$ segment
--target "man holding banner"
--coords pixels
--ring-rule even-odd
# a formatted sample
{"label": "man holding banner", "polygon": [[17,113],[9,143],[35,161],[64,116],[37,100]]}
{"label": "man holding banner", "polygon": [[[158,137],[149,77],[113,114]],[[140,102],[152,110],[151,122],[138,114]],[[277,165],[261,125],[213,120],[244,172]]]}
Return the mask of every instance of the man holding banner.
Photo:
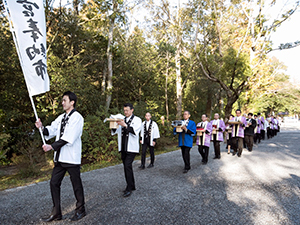
{"label": "man holding banner", "polygon": [[77,98],[73,92],[68,91],[63,94],[62,104],[65,113],[60,115],[56,120],[51,123],[51,125],[44,128],[39,118],[35,125],[38,128],[42,128],[45,136],[47,140],[56,137],[56,141],[52,145],[44,144],[42,149],[46,152],[54,149],[54,161],[55,165],[50,182],[51,193],[53,204],[53,209],[50,216],[42,219],[45,222],[49,222],[62,219],[60,196],[60,186],[66,172],[69,173],[77,203],[76,204],[75,214],[71,219],[71,221],[76,221],[82,218],[86,215],[85,208],[84,195],[82,183],[80,175],[81,153],[82,146],[81,139],[84,121],[83,117],[75,109]]}
{"label": "man holding banner", "polygon": [[[37,114],[32,96],[42,94],[50,90],[49,79],[47,72],[46,33],[46,25],[43,0],[4,0],[4,4],[10,27],[17,51],[32,105],[36,119],[37,119],[36,126],[39,130],[44,144],[42,147],[45,152],[51,150],[55,150],[54,158],[55,164],[50,183],[53,206],[52,214],[49,217],[41,219],[45,222],[50,222],[54,220],[61,220],[62,218],[60,203],[60,188],[62,180],[67,170],[70,176],[75,196],[77,201],[76,205],[75,214],[71,219],[73,221],[79,220],[86,215],[84,205],[84,196],[81,178],[80,177],[81,151],[81,138],[83,127],[83,118],[75,109],[77,98],[75,94],[71,92],[64,92],[62,103],[65,113],[61,115],[49,126],[42,130],[43,126]],[[51,145],[45,144],[43,133],[49,139],[56,136],[56,141]]]}

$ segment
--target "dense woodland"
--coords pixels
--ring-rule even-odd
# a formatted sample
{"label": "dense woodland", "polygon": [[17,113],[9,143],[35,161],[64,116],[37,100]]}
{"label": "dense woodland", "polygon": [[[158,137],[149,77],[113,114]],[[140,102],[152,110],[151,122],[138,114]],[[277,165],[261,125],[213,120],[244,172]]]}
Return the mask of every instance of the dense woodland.
{"label": "dense woodland", "polygon": [[[268,57],[268,53],[272,50],[271,35],[298,10],[299,2],[293,1],[280,11],[279,16],[271,17],[265,12],[276,5],[278,1],[250,0],[188,0],[184,1],[160,0],[88,0],[84,1],[74,0],[67,5],[60,5],[58,0],[44,0],[47,25],[47,45],[48,73],[51,80],[50,92],[34,97],[38,113],[44,124],[48,124],[62,112],[61,101],[62,93],[67,90],[75,92],[79,98],[77,109],[85,118],[83,138],[83,156],[86,162],[94,162],[109,161],[118,156],[116,138],[111,136],[107,124],[103,123],[104,118],[122,111],[123,103],[132,102],[135,108],[134,113],[142,118],[147,111],[151,112],[161,129],[162,139],[157,147],[163,148],[172,141],[170,121],[181,117],[183,110],[189,110],[194,121],[199,122],[203,112],[211,116],[216,112],[220,113],[221,117],[226,118],[237,108],[241,108],[244,113],[251,112],[271,113],[288,112],[293,115],[300,112],[299,103],[300,89],[290,83],[288,74],[284,74],[285,66],[275,58]],[[0,126],[0,161],[2,165],[13,163],[24,163],[31,166],[38,164],[45,157],[41,149],[42,143],[38,132],[34,127],[35,120],[16,50],[5,14],[2,0],[0,0]]]}

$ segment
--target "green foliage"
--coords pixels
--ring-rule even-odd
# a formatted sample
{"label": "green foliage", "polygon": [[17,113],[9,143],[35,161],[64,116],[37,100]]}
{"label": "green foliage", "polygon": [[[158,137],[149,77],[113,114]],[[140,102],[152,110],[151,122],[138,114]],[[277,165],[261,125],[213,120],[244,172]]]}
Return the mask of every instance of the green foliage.
{"label": "green foliage", "polygon": [[[38,113],[44,124],[49,124],[62,112],[61,99],[63,92],[69,90],[74,91],[78,97],[77,109],[85,118],[82,140],[83,144],[83,163],[96,163],[105,165],[109,162],[118,162],[117,137],[112,136],[107,124],[102,121],[111,114],[122,113],[123,103],[130,102],[134,104],[134,114],[144,119],[145,112],[150,112],[160,128],[161,137],[157,144],[157,149],[168,149],[177,142],[177,138],[173,136],[170,122],[175,119],[177,97],[175,56],[179,45],[182,49],[180,57],[182,80],[188,79],[183,88],[183,99],[182,108],[190,111],[195,122],[200,121],[202,112],[211,115],[215,112],[225,115],[224,106],[242,107],[246,110],[273,112],[283,111],[300,112],[298,101],[300,94],[299,89],[292,88],[285,75],[275,75],[278,71],[277,62],[269,61],[262,50],[255,59],[250,59],[251,38],[259,34],[264,37],[268,31],[264,24],[269,21],[265,14],[254,18],[255,23],[252,36],[247,33],[248,21],[240,7],[243,1],[238,0],[227,2],[223,0],[217,1],[191,1],[181,6],[178,12],[170,6],[170,1],[164,1],[159,5],[152,1],[145,1],[143,6],[151,11],[149,19],[145,21],[146,29],[140,25],[131,30],[125,13],[128,9],[125,1],[96,0],[96,1],[81,2],[82,7],[79,12],[71,8],[46,9],[47,24],[47,69],[51,81],[49,93],[33,97]],[[35,120],[19,61],[7,20],[2,16],[0,20],[0,148],[0,164],[16,163],[20,165],[22,177],[39,174],[42,167],[52,157],[51,153],[44,154],[41,150],[41,141],[38,133],[34,126]],[[110,108],[107,113],[103,107],[106,103],[107,89],[107,61],[108,29],[114,19],[114,36],[111,48],[113,56],[113,80],[112,99]],[[205,71],[214,79],[207,79],[199,63],[203,63]],[[197,24],[199,29],[197,42],[193,41]],[[265,48],[270,50],[270,43],[257,42]],[[162,121],[162,117],[167,118],[166,101],[168,105],[169,121]],[[261,66],[253,70],[253,63]],[[3,4],[0,0],[0,11],[3,11]],[[287,11],[285,18],[292,13]],[[280,25],[279,20],[274,25]],[[221,83],[229,89],[224,88]]]}
{"label": "green foliage", "polygon": [[103,124],[103,121],[108,115],[103,112],[105,110],[101,111],[97,111],[95,115],[88,115],[85,119],[84,128],[82,137],[82,141],[83,147],[82,154],[84,158],[91,162],[98,161],[96,162],[107,161],[112,161],[119,157],[118,149],[117,136],[111,136],[111,132],[109,128],[108,122]]}

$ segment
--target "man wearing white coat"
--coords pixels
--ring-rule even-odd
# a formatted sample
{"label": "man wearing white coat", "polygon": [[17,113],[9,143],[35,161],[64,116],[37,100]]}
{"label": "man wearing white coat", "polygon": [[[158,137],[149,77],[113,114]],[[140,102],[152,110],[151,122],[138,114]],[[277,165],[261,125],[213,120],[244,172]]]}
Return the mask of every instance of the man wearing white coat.
{"label": "man wearing white coat", "polygon": [[81,155],[82,147],[81,138],[84,122],[83,117],[75,109],[77,98],[73,92],[68,91],[63,94],[62,105],[65,112],[62,114],[48,126],[44,128],[40,119],[37,120],[35,124],[37,128],[42,127],[46,140],[56,137],[55,142],[50,145],[48,144],[43,145],[42,147],[45,152],[52,150],[54,150],[54,161],[55,165],[53,169],[52,176],[50,182],[51,193],[53,204],[52,212],[50,216],[41,220],[45,222],[49,222],[62,219],[60,197],[60,191],[61,183],[66,172],[70,173],[70,177],[72,184],[74,193],[77,201],[76,204],[75,214],[71,219],[71,221],[76,221],[84,217],[86,214],[84,205],[85,205],[83,188],[80,173]]}
{"label": "man wearing white coat", "polygon": [[121,153],[121,157],[123,162],[125,177],[127,185],[123,195],[125,198],[131,195],[132,191],[136,189],[135,184],[132,166],[135,157],[139,152],[139,135],[141,128],[142,123],[141,119],[133,114],[134,109],[132,103],[126,103],[123,108],[125,117],[123,121],[117,122],[119,126],[116,130],[112,130],[112,135],[118,134],[118,148]]}
{"label": "man wearing white coat", "polygon": [[146,122],[145,120],[143,123],[141,129],[141,137],[142,151],[141,164],[139,168],[144,169],[145,167],[145,161],[147,148],[149,147],[151,161],[147,168],[152,168],[154,165],[155,156],[154,155],[154,147],[158,138],[160,138],[159,129],[157,124],[155,121],[151,120],[151,115],[148,111],[145,115]]}

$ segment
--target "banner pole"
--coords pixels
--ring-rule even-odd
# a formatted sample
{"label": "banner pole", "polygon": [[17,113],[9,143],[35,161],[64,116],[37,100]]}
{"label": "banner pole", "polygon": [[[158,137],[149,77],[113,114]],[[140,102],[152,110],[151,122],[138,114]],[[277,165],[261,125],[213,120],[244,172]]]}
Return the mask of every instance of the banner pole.
{"label": "banner pole", "polygon": [[[39,119],[37,113],[33,99],[31,95],[29,95],[32,105],[34,113],[36,120],[37,121]],[[39,129],[39,130],[44,146],[46,144],[42,130],[41,126]]]}

